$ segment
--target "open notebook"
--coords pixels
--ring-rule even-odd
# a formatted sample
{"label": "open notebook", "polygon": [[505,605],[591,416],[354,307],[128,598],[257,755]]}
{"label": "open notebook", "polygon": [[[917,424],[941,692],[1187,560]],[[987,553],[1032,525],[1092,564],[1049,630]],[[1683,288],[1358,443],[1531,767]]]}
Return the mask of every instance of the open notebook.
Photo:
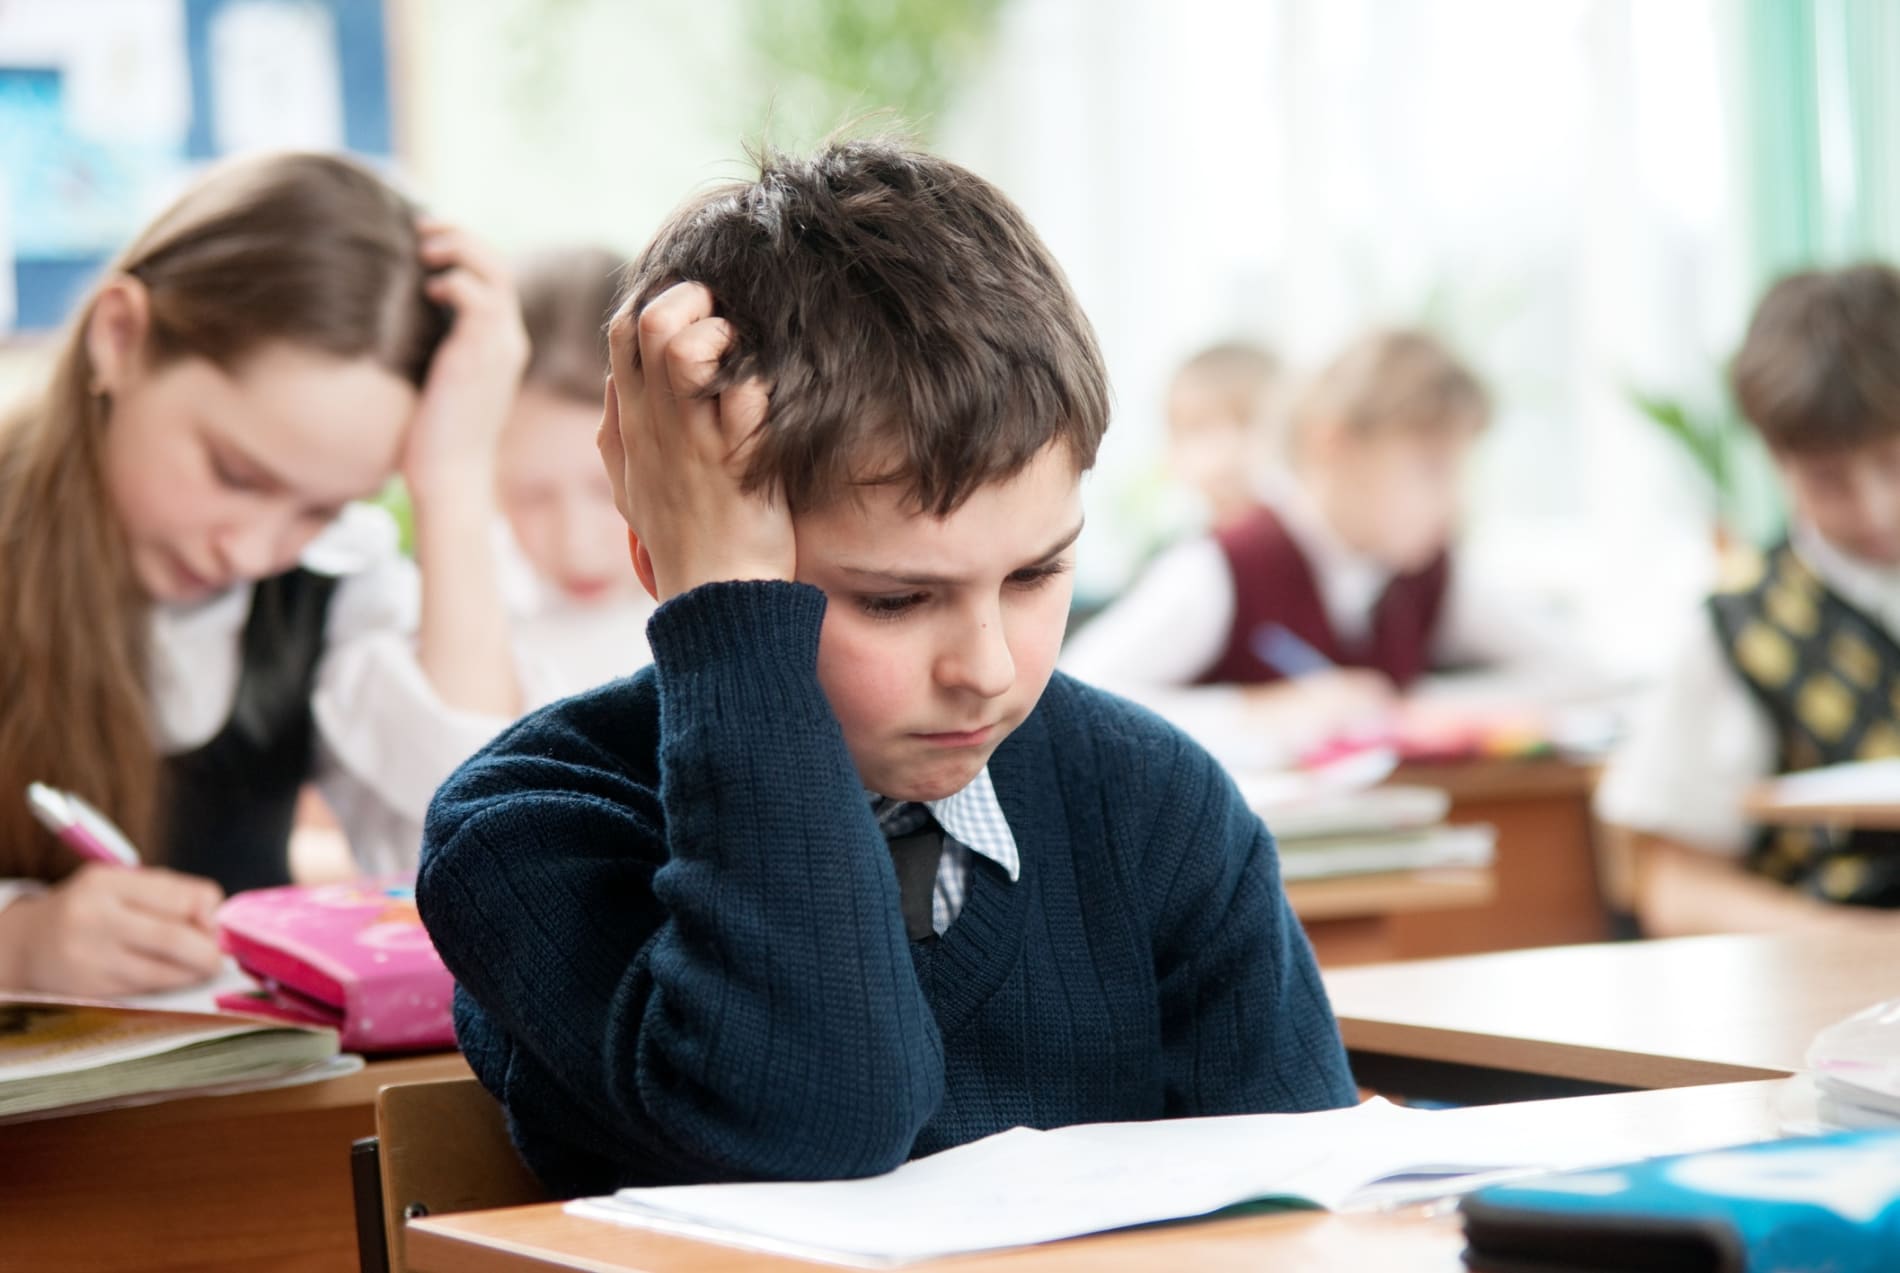
{"label": "open notebook", "polygon": [[1547,1133],[1463,1121],[1374,1099],[1354,1108],[1306,1114],[1256,1115],[1081,1125],[1047,1131],[1016,1128],[906,1164],[883,1176],[849,1181],[715,1185],[633,1189],[568,1204],[572,1214],[808,1259],[865,1267],[889,1267],[947,1255],[1037,1243],[1136,1225],[1204,1215],[1245,1204],[1327,1209],[1394,1204],[1459,1193],[1505,1175],[1628,1159],[1635,1148],[1620,1134],[1553,1145]]}

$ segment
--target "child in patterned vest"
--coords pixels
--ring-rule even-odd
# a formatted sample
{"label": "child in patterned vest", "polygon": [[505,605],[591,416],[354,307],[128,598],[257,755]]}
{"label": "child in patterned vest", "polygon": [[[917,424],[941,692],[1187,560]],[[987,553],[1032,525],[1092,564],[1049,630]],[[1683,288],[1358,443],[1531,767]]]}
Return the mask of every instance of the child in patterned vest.
{"label": "child in patterned vest", "polygon": [[1789,536],[1761,558],[1749,576],[1707,600],[1706,615],[1611,765],[1598,795],[1598,812],[1630,844],[1635,910],[1646,931],[1654,934],[1877,925],[1900,935],[1900,925],[1881,908],[1900,907],[1900,835],[1832,828],[1754,829],[1742,813],[1746,791],[1769,775],[1843,762],[1900,755],[1900,372],[1900,273],[1887,265],[1867,264],[1785,277],[1763,297],[1730,371],[1736,400],[1772,454],[1791,512]]}

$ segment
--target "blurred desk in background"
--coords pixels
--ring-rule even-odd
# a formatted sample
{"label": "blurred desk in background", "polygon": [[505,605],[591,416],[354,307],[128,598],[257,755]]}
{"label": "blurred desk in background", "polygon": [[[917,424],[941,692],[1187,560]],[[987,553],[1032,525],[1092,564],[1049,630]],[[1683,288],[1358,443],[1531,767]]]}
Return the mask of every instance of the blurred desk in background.
{"label": "blurred desk in background", "polygon": [[1406,957],[1393,931],[1400,918],[1422,912],[1451,911],[1465,914],[1488,905],[1496,896],[1496,876],[1490,867],[1476,868],[1443,868],[1290,881],[1285,886],[1286,895],[1304,927],[1322,964],[1331,967],[1387,961]]}
{"label": "blurred desk in background", "polygon": [[1392,784],[1438,787],[1451,797],[1448,823],[1489,823],[1497,832],[1489,895],[1440,906],[1395,909],[1383,918],[1377,942],[1344,939],[1334,948],[1322,924],[1313,936],[1323,964],[1416,958],[1597,941],[1609,935],[1609,919],[1600,885],[1590,804],[1598,766],[1555,759],[1522,759],[1403,765],[1389,778]]}

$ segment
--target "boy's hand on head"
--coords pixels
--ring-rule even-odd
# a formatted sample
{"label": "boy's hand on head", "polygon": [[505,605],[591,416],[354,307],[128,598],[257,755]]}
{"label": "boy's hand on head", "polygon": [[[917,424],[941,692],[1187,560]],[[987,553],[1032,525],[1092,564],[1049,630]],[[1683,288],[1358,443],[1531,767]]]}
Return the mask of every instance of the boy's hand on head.
{"label": "boy's hand on head", "polygon": [[430,362],[418,409],[409,429],[401,461],[402,474],[415,497],[426,501],[446,486],[486,496],[493,486],[495,458],[502,429],[511,411],[530,349],[511,275],[502,258],[464,230],[425,218],[419,222],[421,263],[432,272],[423,287],[430,298],[453,311],[452,326]]}
{"label": "boy's hand on head", "polygon": [[624,309],[610,324],[611,370],[599,443],[619,507],[650,564],[652,591],[663,601],[705,583],[735,580],[792,580],[797,555],[789,511],[778,491],[744,492],[741,481],[754,436],[767,417],[769,387],[752,379],[711,398],[705,393],[735,338],[731,324],[713,315],[713,295],[701,284],[681,283],[667,289],[636,314]]}

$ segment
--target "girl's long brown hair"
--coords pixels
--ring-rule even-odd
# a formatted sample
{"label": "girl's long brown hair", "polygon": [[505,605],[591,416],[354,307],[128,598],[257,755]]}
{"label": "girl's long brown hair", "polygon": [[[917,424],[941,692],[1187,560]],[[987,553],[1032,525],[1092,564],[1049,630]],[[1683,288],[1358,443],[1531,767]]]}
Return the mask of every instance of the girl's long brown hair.
{"label": "girl's long brown hair", "polygon": [[[0,422],[0,877],[61,878],[77,861],[32,820],[22,795],[28,781],[44,781],[80,793],[152,849],[161,794],[147,683],[148,600],[134,579],[121,526],[107,495],[100,462],[112,407],[96,390],[85,336],[97,292],[71,316],[42,396]],[[278,341],[344,358],[370,357],[420,386],[447,319],[423,294],[413,207],[370,172],[333,156],[286,154],[239,161],[210,172],[161,215],[109,268],[107,279],[130,274],[149,293],[148,365],[201,356],[230,373],[262,346]]]}

